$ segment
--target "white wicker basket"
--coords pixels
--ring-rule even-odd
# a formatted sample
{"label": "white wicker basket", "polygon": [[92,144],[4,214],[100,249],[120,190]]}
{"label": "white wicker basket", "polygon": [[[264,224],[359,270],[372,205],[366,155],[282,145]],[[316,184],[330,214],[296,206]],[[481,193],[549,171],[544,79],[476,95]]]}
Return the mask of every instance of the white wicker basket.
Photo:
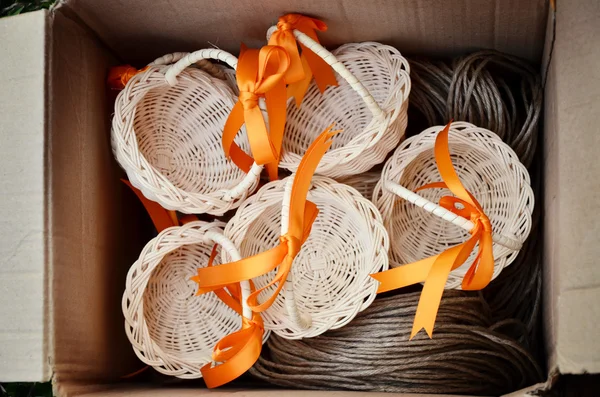
{"label": "white wicker basket", "polygon": [[[323,129],[332,123],[344,131],[335,138],[331,149],[325,155],[316,172],[333,178],[361,173],[384,161],[388,153],[395,148],[404,135],[406,129],[408,100],[410,89],[409,64],[394,47],[372,42],[346,44],[331,52],[298,30],[293,30],[296,39],[326,61],[337,73],[338,87],[329,87],[322,95],[313,80],[299,108],[292,99],[288,103],[288,114],[280,166],[295,172],[305,151]],[[267,33],[268,38],[278,28],[274,26]]]}
{"label": "white wicker basket", "polygon": [[[224,337],[240,329],[240,316],[213,293],[196,296],[197,284],[189,278],[195,276],[198,268],[206,267],[214,244],[219,244],[229,257],[240,259],[237,249],[222,233],[222,223],[208,223],[200,221],[193,221],[182,226],[166,228],[147,244],[127,274],[125,293],[122,300],[122,307],[125,318],[125,330],[137,356],[144,362],[164,374],[188,379],[201,377],[200,368],[211,361],[214,345]],[[240,283],[243,309],[243,315],[247,318],[252,318],[252,312],[245,302],[251,291],[248,281]]]}
{"label": "white wicker basket", "polygon": [[[236,97],[225,81],[217,79],[198,69],[189,66],[205,59],[214,59],[222,61],[235,69],[238,61],[232,54],[216,49],[207,49],[183,55],[175,64],[169,66],[155,65],[132,77],[116,99],[112,133],[112,145],[116,158],[126,172],[131,183],[143,192],[146,197],[161,204],[165,208],[186,213],[205,213],[220,215],[238,206],[257,186],[262,167],[254,164],[247,174],[235,166],[223,153],[221,142],[223,127],[236,101]],[[250,150],[244,129],[235,141],[245,150]],[[175,58],[171,54],[172,58],[156,60],[156,64],[173,62]]]}
{"label": "white wicker basket", "polygon": [[[391,240],[390,267],[396,267],[436,255],[450,247],[466,241],[473,226],[472,222],[455,214],[436,204],[441,197],[450,194],[448,189],[421,189],[417,195],[413,191],[426,184],[441,181],[433,152],[436,136],[443,127],[438,126],[427,129],[420,134],[404,141],[385,164],[380,180],[375,188],[373,200],[381,212]],[[531,216],[534,205],[534,198],[527,171],[511,148],[492,132],[465,122],[453,122],[449,132],[449,146],[453,164],[464,186],[478,200],[491,222],[493,232],[494,278],[515,259],[532,226]],[[463,265],[450,273],[446,288],[460,288],[462,279],[478,253],[475,249]]]}
{"label": "white wicker basket", "polygon": [[366,198],[372,201],[374,188],[379,181],[382,173],[375,171],[368,171],[360,174],[337,178],[335,179],[339,182],[350,186],[354,188],[359,192]]}
{"label": "white wicker basket", "polygon": [[[371,273],[387,270],[389,241],[379,213],[374,205],[352,188],[325,177],[314,176],[307,199],[317,205],[319,213],[313,225],[309,236],[296,257],[281,294],[276,299],[272,306],[263,313],[264,327],[290,340],[316,336],[330,329],[339,328],[353,319],[356,314],[369,306],[375,297],[378,283],[370,277]],[[289,221],[289,205],[293,176],[266,184],[254,195],[244,202],[226,226],[225,233],[239,248],[242,255],[248,257],[265,251],[277,245],[281,236],[287,233]],[[253,280],[257,288],[262,288],[274,277],[275,271]],[[267,295],[272,295],[274,287],[265,290]],[[225,254],[224,261],[231,260]]]}

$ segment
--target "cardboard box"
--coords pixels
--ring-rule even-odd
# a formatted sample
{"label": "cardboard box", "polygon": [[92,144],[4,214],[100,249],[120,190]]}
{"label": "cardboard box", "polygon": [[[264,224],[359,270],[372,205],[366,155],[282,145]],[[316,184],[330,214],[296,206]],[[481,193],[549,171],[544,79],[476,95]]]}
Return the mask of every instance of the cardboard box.
{"label": "cardboard box", "polygon": [[[597,1],[559,2],[555,10],[548,1],[488,0],[251,0],[128,0],[64,0],[50,12],[42,11],[0,20],[0,138],[0,187],[0,381],[53,381],[57,395],[115,396],[228,395],[232,390],[176,389],[117,382],[120,376],[140,367],[124,334],[120,302],[126,271],[147,237],[137,225],[144,212],[124,192],[118,180],[119,169],[112,157],[109,135],[111,110],[104,83],[108,66],[124,62],[143,63],[167,52],[196,50],[214,44],[234,53],[242,40],[252,47],[262,45],[266,30],[282,13],[297,12],[318,16],[329,24],[331,30],[322,36],[325,45],[371,40],[393,44],[405,54],[454,55],[488,47],[524,57],[543,67],[548,64],[543,128],[544,172],[544,234],[544,324],[549,382],[531,387],[529,391],[547,388],[558,374],[600,373],[600,345],[597,341],[600,312],[600,275],[596,258],[600,257],[600,218],[599,183],[600,111],[600,52],[599,29],[600,5]],[[343,392],[334,393],[295,391],[285,395],[347,395]],[[237,391],[239,395],[267,395],[265,391]],[[525,389],[511,395],[529,395]]]}

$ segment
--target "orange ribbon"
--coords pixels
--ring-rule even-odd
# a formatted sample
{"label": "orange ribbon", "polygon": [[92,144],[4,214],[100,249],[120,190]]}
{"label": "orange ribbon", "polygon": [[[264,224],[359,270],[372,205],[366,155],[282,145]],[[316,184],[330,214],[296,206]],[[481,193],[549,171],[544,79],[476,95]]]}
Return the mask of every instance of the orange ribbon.
{"label": "orange ribbon", "polygon": [[[311,180],[320,160],[331,144],[331,137],[337,132],[331,132],[330,127],[322,133],[308,149],[300,164],[292,186],[289,218],[289,230],[281,239],[281,244],[270,250],[239,261],[213,267],[212,262],[216,253],[214,249],[208,267],[198,269],[198,275],[191,278],[199,284],[198,294],[214,291],[221,300],[242,316],[242,307],[239,302],[240,298],[239,282],[263,275],[278,267],[277,274],[268,285],[256,291],[250,280],[252,292],[247,301],[253,312],[252,320],[242,317],[242,329],[225,337],[216,344],[212,360],[222,363],[215,366],[208,364],[201,369],[205,382],[209,388],[218,387],[238,377],[245,372],[256,362],[262,349],[263,323],[259,313],[265,310],[273,303],[284,284],[294,259],[300,249],[303,242],[307,239],[318,210],[315,204],[306,200]],[[258,297],[262,291],[278,282],[277,290],[264,302],[258,305]]]}
{"label": "orange ribbon", "polygon": [[[248,173],[254,161],[261,166],[265,163],[271,180],[277,179],[277,171],[283,134],[286,118],[286,89],[283,77],[290,64],[289,56],[283,48],[275,46],[264,46],[259,50],[242,47],[236,72],[236,79],[240,93],[238,101],[233,108],[225,124],[222,140],[224,152],[241,169]],[[244,152],[234,141],[239,130],[245,123],[253,158]],[[269,119],[269,132],[261,111],[258,105],[259,97],[265,97]]]}
{"label": "orange ribbon", "polygon": [[269,40],[269,45],[277,45],[283,47],[287,51],[290,56],[290,66],[285,75],[285,80],[288,85],[288,97],[294,97],[297,106],[300,106],[310,82],[314,76],[315,81],[322,94],[328,85],[337,86],[337,81],[334,73],[331,67],[320,57],[301,43],[302,55],[298,50],[298,44],[292,30],[298,30],[308,36],[316,42],[319,43],[316,31],[327,31],[327,25],[320,20],[308,17],[298,14],[288,14],[279,18],[277,25],[277,30],[274,32]]}
{"label": "orange ribbon", "polygon": [[[235,283],[214,291],[218,298],[242,317],[242,326],[240,330],[224,337],[215,346],[212,357],[213,361],[223,363],[213,367],[211,363],[207,364],[200,369],[207,387],[214,388],[225,384],[239,377],[255,363],[261,353],[264,327],[260,314],[254,312],[251,320],[243,317],[241,301],[240,283]],[[207,266],[211,268],[216,255],[216,247],[215,245]],[[251,288],[254,289],[254,285],[250,282]],[[192,280],[197,280],[197,277],[192,277]],[[197,295],[203,293],[199,291]]]}
{"label": "orange ribbon", "polygon": [[122,182],[129,186],[139,199],[141,201],[152,220],[155,227],[159,233],[163,230],[169,227],[176,226],[180,224],[175,211],[167,210],[157,203],[146,198],[140,190],[136,188],[127,180],[121,179]]}
{"label": "orange ribbon", "polygon": [[117,90],[122,90],[126,85],[131,78],[137,74],[142,72],[148,69],[148,66],[145,67],[139,70],[129,65],[121,65],[114,67],[110,68],[109,73],[107,80],[107,83],[110,89]]}
{"label": "orange ribbon", "polygon": [[[470,219],[474,224],[470,237],[466,242],[450,248],[440,254],[409,264],[372,275],[370,275],[381,283],[377,292],[380,293],[424,282],[423,290],[418,305],[411,334],[411,340],[423,327],[431,339],[435,321],[446,282],[450,272],[461,266],[467,259],[479,242],[479,249],[476,257],[463,279],[461,287],[465,290],[479,290],[488,285],[492,278],[494,267],[492,232],[491,224],[478,201],[463,186],[452,164],[449,150],[448,139],[450,123],[437,136],[434,149],[437,166],[443,182],[434,183],[423,186],[417,190],[429,188],[447,188],[457,197],[445,196],[440,201],[440,205],[449,210],[459,215]],[[462,204],[464,208],[460,209],[455,208],[457,203]]]}
{"label": "orange ribbon", "polygon": [[[278,268],[277,272],[273,280],[264,287],[252,293],[248,299],[248,305],[256,312],[262,312],[272,305],[280,291],[291,269],[293,261],[309,234],[313,223],[318,213],[316,205],[306,199],[312,177],[321,159],[332,143],[331,139],[338,131],[330,131],[330,125],[311,145],[306,152],[296,172],[291,194],[288,232],[280,238],[280,244],[269,250],[239,261],[221,265],[216,267],[209,267],[198,270],[198,276],[193,279],[199,284],[199,290],[203,293],[209,292],[243,280],[247,280],[258,277]],[[258,304],[258,298],[261,292],[277,283],[276,291],[262,304]]]}

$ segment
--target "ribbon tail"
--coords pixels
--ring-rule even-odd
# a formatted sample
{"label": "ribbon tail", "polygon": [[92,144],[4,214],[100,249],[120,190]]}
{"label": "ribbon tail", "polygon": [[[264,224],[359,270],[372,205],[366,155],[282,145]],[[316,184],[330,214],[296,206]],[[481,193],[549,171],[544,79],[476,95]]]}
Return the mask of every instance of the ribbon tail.
{"label": "ribbon tail", "polygon": [[331,131],[332,126],[330,126],[318,136],[307,150],[302,159],[295,174],[291,193],[290,210],[290,220],[288,233],[293,236],[299,239],[302,237],[303,227],[303,219],[305,210],[306,200],[312,177],[322,158],[333,142],[331,138],[339,131]]}
{"label": "ribbon tail", "polygon": [[297,81],[288,85],[287,90],[287,97],[289,98],[294,97],[297,108],[298,106],[299,108],[310,85],[310,83],[313,77],[313,73],[311,71],[310,66],[304,55],[301,55],[301,61],[302,67],[304,71],[304,77]]}
{"label": "ribbon tail", "polygon": [[427,276],[419,301],[410,338],[411,339],[422,329],[424,328],[429,337],[432,337],[434,325],[446,282],[451,271],[461,266],[467,259],[478,240],[478,236],[474,235],[464,243],[450,248],[438,255]]}
{"label": "ribbon tail", "polygon": [[380,282],[377,294],[409,286],[425,281],[430,270],[439,255],[438,255],[392,269],[370,275],[371,277]]}
{"label": "ribbon tail", "polygon": [[479,253],[463,279],[462,286],[463,290],[479,290],[484,288],[489,284],[492,279],[494,270],[493,243],[491,233],[483,231],[479,240]]}
{"label": "ribbon tail", "polygon": [[321,93],[322,93],[326,90],[327,86],[337,86],[338,84],[334,71],[327,62],[305,46],[301,44],[300,45],[302,49],[302,54],[305,56],[314,77],[316,83]]}
{"label": "ribbon tail", "polygon": [[241,103],[238,101],[234,106],[225,124],[222,139],[222,144],[225,156],[231,159],[237,167],[247,173],[250,169],[254,162],[254,160],[239,147],[234,141],[234,140],[244,123],[244,110]]}
{"label": "ribbon tail", "polygon": [[281,150],[286,120],[286,90],[285,83],[282,81],[277,84],[269,91],[265,95],[269,119],[270,138],[275,152],[275,160],[267,164],[266,167],[271,181],[278,179],[278,165],[281,154]]}
{"label": "ribbon tail", "polygon": [[201,368],[201,372],[208,388],[215,388],[223,385],[237,378],[247,371],[257,360],[260,354],[262,347],[262,339],[263,331],[261,327],[255,324],[251,324],[248,332],[239,331],[231,335],[235,337],[230,341],[232,345],[225,356],[220,358],[226,361],[213,367],[211,363],[206,365]]}
{"label": "ribbon tail", "polygon": [[128,186],[129,186],[143,204],[153,223],[158,233],[167,228],[178,225],[176,212],[167,210],[157,203],[146,198],[139,189],[135,188],[130,182],[124,179],[120,180]]}
{"label": "ribbon tail", "polygon": [[256,163],[260,165],[267,164],[276,160],[276,156],[275,149],[270,139],[262,113],[258,106],[251,109],[244,110],[244,117],[253,158]]}

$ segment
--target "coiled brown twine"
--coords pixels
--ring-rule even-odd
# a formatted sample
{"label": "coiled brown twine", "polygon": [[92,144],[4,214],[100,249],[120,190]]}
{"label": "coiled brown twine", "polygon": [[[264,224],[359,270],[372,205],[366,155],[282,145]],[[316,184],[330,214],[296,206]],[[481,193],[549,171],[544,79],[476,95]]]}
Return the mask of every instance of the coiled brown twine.
{"label": "coiled brown twine", "polygon": [[[283,387],[328,390],[380,391],[386,392],[497,395],[507,393],[540,381],[543,375],[537,360],[540,328],[541,292],[541,247],[538,241],[540,205],[535,205],[533,230],[515,262],[507,268],[480,294],[453,290],[446,291],[437,317],[433,339],[421,333],[410,342],[409,337],[420,292],[408,293],[376,299],[372,305],[343,328],[328,332],[316,338],[293,341],[272,335],[258,362],[249,372],[254,376]],[[417,133],[432,125],[443,125],[450,120],[467,121],[495,132],[512,147],[531,174],[533,190],[537,197],[540,190],[539,161],[535,161],[539,120],[542,106],[543,90],[538,72],[524,60],[494,51],[485,50],[455,59],[450,63],[410,60],[412,85],[409,103],[409,132]]]}
{"label": "coiled brown twine", "polygon": [[524,165],[529,168],[536,150],[539,120],[542,106],[543,92],[539,73],[527,62],[519,58],[491,50],[484,50],[456,59],[450,64],[417,59],[410,61],[412,86],[410,97],[410,118],[412,127],[417,127],[413,121],[421,116],[424,120],[424,127],[419,129],[412,128],[412,132],[418,132],[429,126],[446,124],[450,119],[469,122],[497,133],[517,154]]}
{"label": "coiled brown twine", "polygon": [[299,340],[288,340],[272,334],[266,349],[250,372],[254,376],[283,387],[322,390],[345,390],[413,393],[430,393],[496,395],[512,391],[542,379],[541,369],[529,352],[513,339],[497,331],[486,303],[478,294],[451,290],[446,291],[438,313],[433,340],[422,332],[409,342],[415,308],[421,293],[412,293],[376,299],[372,305],[354,319],[349,325],[314,338]]}

